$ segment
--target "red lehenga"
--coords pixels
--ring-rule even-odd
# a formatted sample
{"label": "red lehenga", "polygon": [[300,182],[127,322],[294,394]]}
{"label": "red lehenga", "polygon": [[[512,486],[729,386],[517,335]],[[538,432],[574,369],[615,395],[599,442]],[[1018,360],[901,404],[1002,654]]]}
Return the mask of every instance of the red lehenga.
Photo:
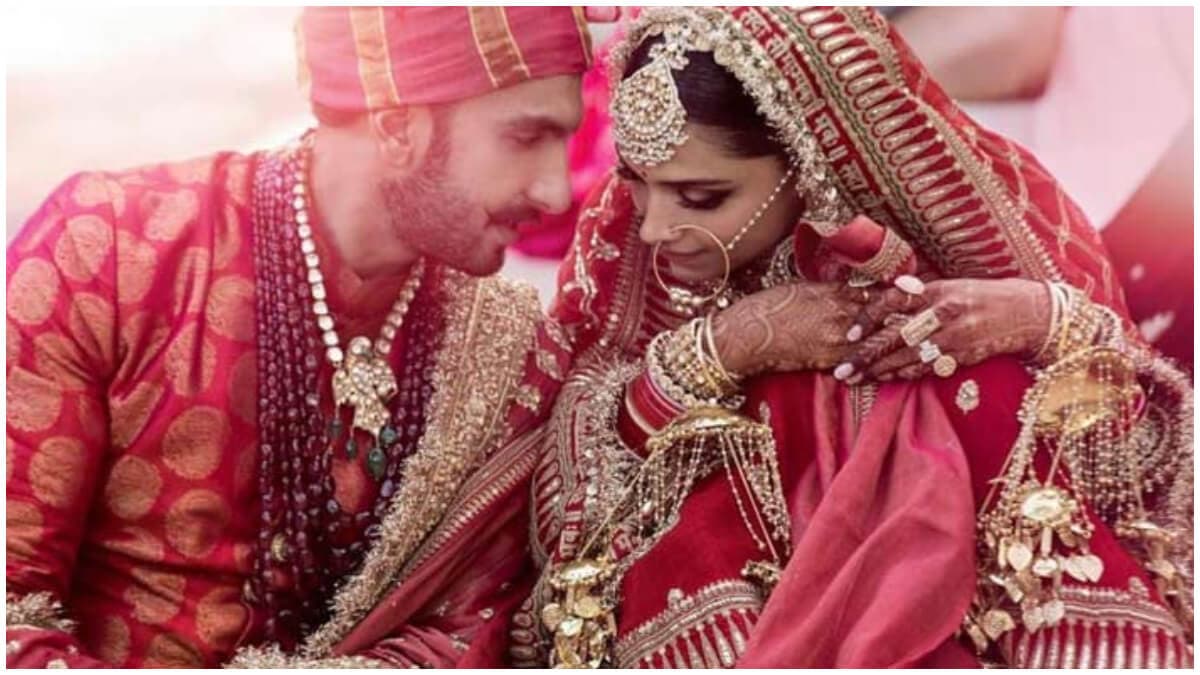
{"label": "red lehenga", "polygon": [[[765,375],[748,383],[739,413],[752,431],[722,441],[735,452],[712,451],[712,435],[679,433],[681,420],[706,418],[666,397],[642,362],[651,337],[680,323],[649,271],[649,250],[637,238],[630,197],[620,181],[611,177],[584,209],[552,313],[573,338],[574,358],[547,429],[533,480],[531,546],[540,573],[533,591],[511,619],[508,660],[515,665],[846,667],[1003,664],[1026,667],[1185,666],[1192,662],[1192,501],[1191,392],[1185,378],[1127,335],[1120,292],[1094,233],[1051,177],[1021,148],[977,126],[948,100],[882,19],[868,9],[650,9],[630,30],[633,39],[680,24],[712,39],[718,61],[749,86],[777,129],[804,118],[786,137],[793,150],[820,149],[813,220],[833,220],[864,212],[910,242],[929,278],[1020,276],[1069,284],[1115,312],[1106,343],[1119,357],[1080,344],[1046,366],[997,357],[943,379],[851,387],[814,372]],[[1083,445],[1083,453],[1116,447],[1108,458],[1137,472],[1127,485],[1140,500],[1135,518],[1114,508],[1114,497],[1083,471],[1067,480],[1060,471],[1033,500],[1011,474],[1024,461],[1038,479],[1046,479],[1055,446],[1081,442],[1057,424],[1079,422],[1052,384],[1079,355],[1133,371],[1134,413],[1120,421],[1115,445]],[[850,269],[831,262],[827,245],[808,250],[785,243],[780,246],[795,275],[818,280],[846,279]],[[1029,523],[1052,524],[995,541],[996,523],[1013,503]],[[747,453],[756,423],[771,433],[758,454]],[[763,105],[763,83],[792,92]],[[1076,404],[1091,388],[1068,390]],[[1043,426],[1039,415],[1066,412]],[[713,414],[708,432],[725,419]]]}

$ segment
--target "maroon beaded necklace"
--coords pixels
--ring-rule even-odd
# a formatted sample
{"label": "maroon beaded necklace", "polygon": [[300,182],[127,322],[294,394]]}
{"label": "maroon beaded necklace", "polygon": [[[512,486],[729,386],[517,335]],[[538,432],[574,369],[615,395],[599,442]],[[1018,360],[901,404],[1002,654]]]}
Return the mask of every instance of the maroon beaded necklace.
{"label": "maroon beaded necklace", "polygon": [[[388,404],[390,420],[377,437],[352,428],[345,411],[333,405],[328,378],[319,377],[324,350],[320,331],[309,310],[313,301],[293,203],[294,187],[307,181],[302,171],[306,143],[263,156],[256,167],[252,205],[256,288],[259,443],[259,484],[261,499],[261,521],[254,559],[254,574],[246,581],[245,597],[266,613],[265,638],[292,652],[300,641],[328,619],[330,601],[345,578],[359,568],[369,546],[380,536],[380,523],[403,476],[405,461],[415,450],[424,427],[426,403],[432,394],[431,375],[443,328],[439,284],[442,273],[435,265],[428,265],[402,331],[406,332],[397,392]],[[350,461],[362,457],[369,475],[377,481],[378,491],[373,507],[358,513],[347,513],[334,497],[333,456],[342,451]],[[322,399],[333,413],[322,413]]]}

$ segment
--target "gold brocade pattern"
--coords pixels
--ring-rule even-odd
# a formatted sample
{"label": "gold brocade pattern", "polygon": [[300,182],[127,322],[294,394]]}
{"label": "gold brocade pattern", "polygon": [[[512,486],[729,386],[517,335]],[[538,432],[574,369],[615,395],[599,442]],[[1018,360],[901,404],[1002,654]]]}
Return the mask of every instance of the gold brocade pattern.
{"label": "gold brocade pattern", "polygon": [[136,561],[151,563],[161,561],[164,557],[165,547],[162,541],[149,531],[140,527],[126,527],[121,530],[119,537],[104,541],[103,545],[107,550],[121,553]]}
{"label": "gold brocade pattern", "polygon": [[162,442],[162,455],[164,464],[179,476],[195,480],[207,478],[216,470],[220,463],[231,434],[230,423],[225,413],[213,406],[199,405],[187,409],[175,418],[167,429]]}
{"label": "gold brocade pattern", "polygon": [[516,285],[497,278],[478,279],[447,269],[439,291],[445,295],[446,331],[437,357],[432,381],[435,392],[428,404],[426,428],[406,469],[405,479],[383,519],[381,540],[367,554],[360,571],[348,579],[333,599],[333,617],[310,636],[302,649],[306,658],[326,657],[334,645],[375,605],[422,542],[446,512],[470,472],[506,435],[504,419],[522,373],[530,338],[540,314],[535,291],[526,285]]}
{"label": "gold brocade pattern", "polygon": [[148,645],[144,665],[148,667],[173,668],[197,668],[204,665],[204,659],[197,647],[193,645],[182,636],[172,633],[163,633],[153,638]]}
{"label": "gold brocade pattern", "polygon": [[44,518],[40,509],[35,505],[25,501],[6,499],[6,550],[10,558],[22,558],[34,561],[40,549],[44,531]]}
{"label": "gold brocade pattern", "polygon": [[180,611],[186,579],[181,575],[158,571],[148,568],[134,567],[130,573],[132,580],[124,595],[124,599],[131,606],[134,618],[146,624],[161,624],[170,620]]}
{"label": "gold brocade pattern", "polygon": [[149,381],[140,381],[125,397],[112,396],[109,401],[111,420],[110,425],[112,442],[115,447],[122,448],[129,447],[140,435],[163,396],[163,386]]}
{"label": "gold brocade pattern", "polygon": [[185,188],[172,193],[150,192],[144,196],[140,205],[143,213],[148,214],[144,221],[144,233],[149,240],[167,242],[176,240],[190,224],[195,221],[199,211],[199,200],[193,189]]}
{"label": "gold brocade pattern", "polygon": [[80,492],[84,484],[86,470],[83,444],[76,438],[59,436],[47,439],[41,443],[29,462],[29,480],[34,496],[47,505],[61,509],[69,509],[80,496]]}
{"label": "gold brocade pattern", "polygon": [[167,512],[165,524],[167,540],[173,548],[188,557],[201,558],[211,553],[223,535],[230,521],[232,514],[229,506],[221,496],[209,490],[203,489],[192,489],[177,499]]}
{"label": "gold brocade pattern", "polygon": [[92,280],[100,271],[114,244],[112,227],[101,217],[93,215],[81,215],[67,220],[64,234],[60,236],[54,250],[54,260],[62,274],[72,281],[84,283]]}
{"label": "gold brocade pattern", "polygon": [[123,188],[117,182],[98,174],[86,174],[80,178],[72,192],[71,199],[74,203],[85,208],[89,208],[106,204],[112,208],[114,216],[119,218],[123,213],[125,208],[125,196]]}
{"label": "gold brocade pattern", "polygon": [[148,513],[161,492],[163,480],[158,468],[150,462],[137,456],[127,454],[120,457],[113,466],[104,488],[105,503],[112,512],[119,517],[128,520],[134,520]]}
{"label": "gold brocade pattern", "polygon": [[78,292],[73,294],[68,319],[70,331],[85,359],[85,364],[104,373],[109,372],[115,360],[115,342],[114,338],[115,312],[113,305],[106,299],[98,294],[87,292]]}
{"label": "gold brocade pattern", "polygon": [[236,585],[215,588],[199,600],[196,610],[196,624],[198,634],[203,641],[214,649],[224,651],[236,644],[246,619],[247,611],[241,601],[241,591]]}
{"label": "gold brocade pattern", "polygon": [[112,664],[123,664],[129,655],[131,638],[129,626],[121,617],[109,616],[101,620],[100,630],[99,634],[95,640],[97,656],[106,662]]}
{"label": "gold brocade pattern", "polygon": [[33,351],[36,369],[39,374],[58,384],[66,391],[79,391],[85,389],[88,383],[83,379],[83,369],[79,368],[78,359],[78,351],[74,343],[59,333],[47,332],[33,338]]}
{"label": "gold brocade pattern", "polygon": [[58,387],[52,382],[18,366],[14,366],[7,374],[7,422],[18,430],[29,432],[41,432],[50,428],[58,418],[63,404],[63,397]]}
{"label": "gold brocade pattern", "polygon": [[[216,349],[206,335],[201,335],[196,321],[190,321],[179,332],[167,348],[165,367],[167,377],[175,393],[181,396],[193,396],[207,389],[212,383],[216,365]],[[200,344],[196,344],[199,337]]]}
{"label": "gold brocade pattern", "polygon": [[210,253],[204,248],[193,246],[186,249],[178,263],[173,286],[173,313],[177,316],[201,311],[208,292],[207,286],[210,281],[211,268]]}
{"label": "gold brocade pattern", "polygon": [[134,304],[142,301],[152,285],[157,267],[157,253],[154,247],[126,230],[118,230],[116,237],[117,257],[119,261],[117,268],[117,299],[120,304]]}
{"label": "gold brocade pattern", "polygon": [[227,203],[224,207],[224,216],[218,223],[218,229],[213,248],[213,270],[222,270],[230,264],[241,250],[241,218],[235,206],[231,203]]}
{"label": "gold brocade pattern", "polygon": [[206,312],[208,324],[216,333],[239,342],[250,342],[255,336],[254,284],[244,276],[230,275],[217,279],[209,290],[209,296]]}
{"label": "gold brocade pattern", "polygon": [[53,265],[42,258],[31,257],[24,260],[10,276],[7,289],[7,307],[8,317],[21,324],[32,326],[43,322],[50,317],[58,298],[60,289],[60,279]]}

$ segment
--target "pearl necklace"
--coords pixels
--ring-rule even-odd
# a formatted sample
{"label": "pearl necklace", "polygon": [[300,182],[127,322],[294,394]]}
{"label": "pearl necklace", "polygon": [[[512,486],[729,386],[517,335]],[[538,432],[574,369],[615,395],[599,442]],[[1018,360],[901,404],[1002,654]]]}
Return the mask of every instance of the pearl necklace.
{"label": "pearl necklace", "polygon": [[389,418],[387,403],[397,393],[398,387],[395,376],[387,362],[396,335],[403,324],[408,308],[420,285],[424,270],[424,259],[418,259],[386,318],[379,335],[373,343],[365,335],[351,338],[345,353],[341,347],[341,341],[327,302],[327,294],[311,226],[306,185],[311,147],[306,144],[299,156],[291,205],[306,269],[312,302],[312,310],[321,331],[327,361],[334,367],[332,384],[335,406],[350,405],[354,411],[352,427],[364,430],[377,440]]}

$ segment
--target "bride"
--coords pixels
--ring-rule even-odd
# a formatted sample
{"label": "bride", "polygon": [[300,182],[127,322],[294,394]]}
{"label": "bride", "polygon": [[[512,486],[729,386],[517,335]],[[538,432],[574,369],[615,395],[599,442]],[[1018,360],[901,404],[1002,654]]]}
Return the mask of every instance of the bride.
{"label": "bride", "polygon": [[974,124],[946,97],[887,24],[871,9],[653,8],[637,18],[616,57],[613,111],[619,166],[584,209],[551,316],[574,351],[533,478],[531,538],[538,579],[509,626],[510,658],[515,665],[616,667],[1005,665],[1026,667],[1185,666],[1192,659],[1192,397],[1187,379],[1135,337],[1099,240],[1057,184],[1024,150]]}

